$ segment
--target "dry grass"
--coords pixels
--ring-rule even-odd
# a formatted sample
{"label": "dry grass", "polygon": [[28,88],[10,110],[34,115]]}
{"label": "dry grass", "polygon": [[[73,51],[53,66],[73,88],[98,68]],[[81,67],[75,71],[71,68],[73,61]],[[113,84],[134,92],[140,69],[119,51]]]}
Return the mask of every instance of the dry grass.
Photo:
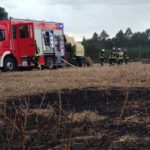
{"label": "dry grass", "polygon": [[61,89],[72,89],[77,88],[96,87],[100,88],[111,87],[150,87],[150,64],[132,63],[131,64],[118,66],[112,66],[104,65],[106,66],[102,67],[99,65],[94,65],[93,67],[81,68],[67,68],[52,70],[32,71],[20,72],[8,73],[4,73],[0,72],[0,100],[3,100],[9,97],[14,96],[19,96],[39,93],[44,91],[53,91]]}
{"label": "dry grass", "polygon": [[[73,116],[73,122],[79,122],[86,121],[93,122],[100,121],[106,119],[106,117],[104,116],[99,115],[97,112],[89,111],[82,111],[84,112],[74,113]],[[71,116],[70,113],[68,117],[70,120]]]}

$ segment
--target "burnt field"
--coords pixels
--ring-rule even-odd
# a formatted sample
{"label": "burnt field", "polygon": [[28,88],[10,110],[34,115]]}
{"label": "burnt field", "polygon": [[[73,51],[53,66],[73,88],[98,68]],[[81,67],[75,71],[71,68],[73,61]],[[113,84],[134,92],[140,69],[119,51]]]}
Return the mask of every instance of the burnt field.
{"label": "burnt field", "polygon": [[91,68],[73,68],[61,69],[50,71],[46,70],[40,71],[18,72],[12,73],[0,73],[0,90],[1,94],[0,98],[1,102],[0,108],[0,145],[2,149],[38,149],[44,150],[42,149],[87,150],[113,150],[124,150],[128,149],[137,150],[148,150],[150,146],[150,70],[149,72],[150,66],[138,63],[136,64],[132,64],[120,66],[108,66],[100,67],[98,64]]}

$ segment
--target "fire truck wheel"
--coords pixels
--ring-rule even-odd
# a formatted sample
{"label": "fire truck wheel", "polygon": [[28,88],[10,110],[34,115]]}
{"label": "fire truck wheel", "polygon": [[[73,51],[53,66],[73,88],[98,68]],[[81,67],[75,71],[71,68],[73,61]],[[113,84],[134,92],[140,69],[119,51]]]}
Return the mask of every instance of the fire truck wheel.
{"label": "fire truck wheel", "polygon": [[17,69],[17,65],[15,60],[11,57],[6,57],[4,61],[4,65],[3,70],[6,71],[16,71]]}
{"label": "fire truck wheel", "polygon": [[54,65],[54,63],[52,59],[50,58],[48,58],[47,61],[47,65],[48,69],[53,69]]}

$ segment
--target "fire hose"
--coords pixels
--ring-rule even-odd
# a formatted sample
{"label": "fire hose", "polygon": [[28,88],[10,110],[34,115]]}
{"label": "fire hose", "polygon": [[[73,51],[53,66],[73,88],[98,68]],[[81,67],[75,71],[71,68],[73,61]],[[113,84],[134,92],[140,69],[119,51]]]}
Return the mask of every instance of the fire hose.
{"label": "fire hose", "polygon": [[72,67],[77,68],[78,68],[78,67],[70,63],[64,59],[62,57],[62,61],[66,64]]}

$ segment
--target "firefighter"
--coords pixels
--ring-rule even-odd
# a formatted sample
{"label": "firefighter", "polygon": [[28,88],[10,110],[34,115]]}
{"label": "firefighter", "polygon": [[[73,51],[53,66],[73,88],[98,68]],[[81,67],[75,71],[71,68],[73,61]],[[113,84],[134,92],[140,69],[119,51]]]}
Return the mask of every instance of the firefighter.
{"label": "firefighter", "polygon": [[123,59],[124,53],[122,49],[120,47],[118,54],[118,60],[119,64],[122,64],[123,63]]}
{"label": "firefighter", "polygon": [[123,53],[121,49],[122,48],[118,48],[116,54],[116,61],[118,65],[122,64],[123,57]]}
{"label": "firefighter", "polygon": [[113,51],[111,49],[109,57],[109,64],[112,65],[112,61]]}
{"label": "firefighter", "polygon": [[124,60],[126,65],[128,63],[128,59],[129,59],[127,55],[127,50],[125,48],[124,53]]}
{"label": "firefighter", "polygon": [[116,51],[115,47],[110,51],[109,60],[109,64],[112,65],[116,62]]}
{"label": "firefighter", "polygon": [[34,59],[34,61],[35,65],[39,67],[41,71],[41,65],[39,64],[40,50],[38,46],[37,47],[36,39],[35,41],[36,53]]}
{"label": "firefighter", "polygon": [[105,53],[105,49],[102,49],[100,52],[100,61],[102,67],[104,65]]}

